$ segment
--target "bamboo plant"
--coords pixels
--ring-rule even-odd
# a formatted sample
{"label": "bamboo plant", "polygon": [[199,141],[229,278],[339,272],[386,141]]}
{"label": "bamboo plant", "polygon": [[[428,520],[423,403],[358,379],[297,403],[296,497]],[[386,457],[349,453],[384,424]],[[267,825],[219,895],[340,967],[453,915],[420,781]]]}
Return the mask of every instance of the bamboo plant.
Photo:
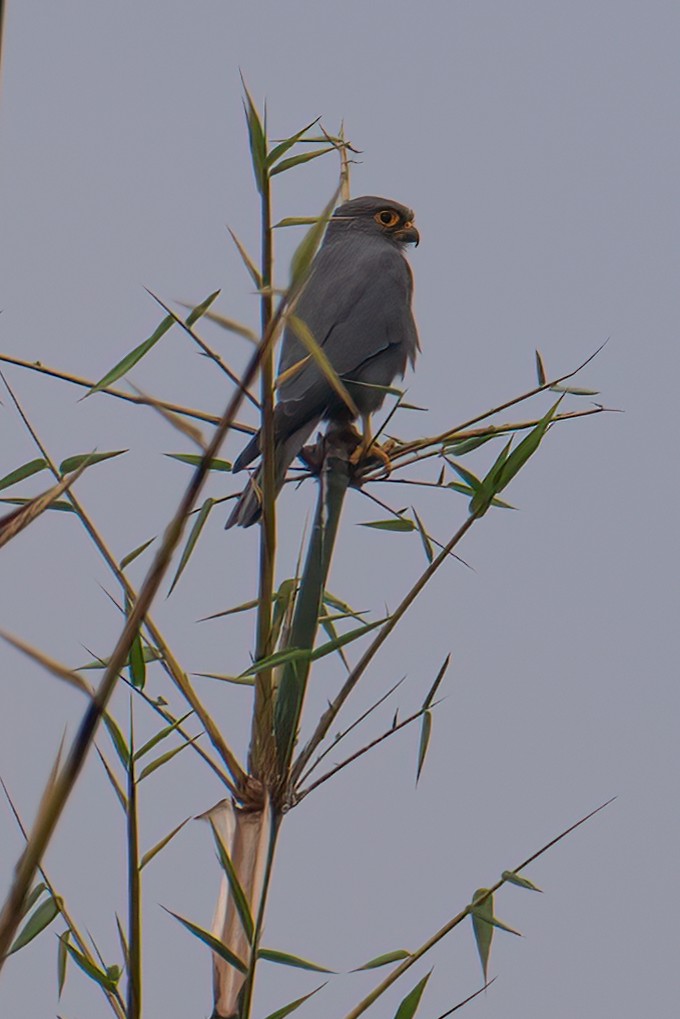
{"label": "bamboo plant", "polygon": [[[289,547],[293,537],[277,525],[273,463],[273,409],[276,397],[276,345],[289,322],[334,387],[345,389],[312,337],[295,322],[295,304],[335,204],[349,197],[352,147],[342,132],[328,133],[317,120],[285,139],[270,142],[265,119],[244,85],[246,124],[260,212],[260,253],[257,261],[237,236],[232,236],[261,306],[259,333],[215,311],[216,292],[183,315],[166,306],[158,328],[97,381],[4,354],[2,361],[78,387],[89,395],[123,400],[132,414],[149,407],[198,447],[197,453],[174,455],[193,472],[138,590],[130,583],[128,568],[150,552],[146,541],[119,560],[112,554],[102,531],[76,494],[80,475],[121,454],[117,451],[78,454],[57,462],[8,384],[12,404],[36,447],[36,456],[0,478],[3,501],[12,506],[0,521],[0,546],[20,536],[42,513],[63,510],[76,516],[116,582],[121,634],[108,655],[73,669],[15,635],[3,633],[5,640],[81,693],[87,700],[78,732],[55,762],[33,824],[26,828],[8,789],[6,795],[26,842],[0,915],[0,965],[48,927],[60,925],[58,941],[59,993],[70,965],[96,985],[117,1019],[139,1019],[143,1015],[142,884],[146,868],[184,828],[185,818],[156,844],[143,850],[139,830],[146,779],[185,751],[196,754],[224,786],[224,798],[201,816],[208,822],[223,875],[212,925],[172,913],[176,920],[212,954],[213,1019],[247,1019],[258,1014],[254,992],[260,962],[271,961],[322,972],[320,965],[264,946],[262,940],[273,863],[288,812],[310,793],[405,727],[419,728],[418,777],[424,767],[438,695],[449,661],[438,667],[417,711],[370,736],[362,747],[331,767],[327,757],[395,691],[395,686],[331,738],[331,732],[383,646],[433,576],[452,560],[467,534],[484,515],[506,505],[501,496],[555,426],[605,410],[600,404],[568,408],[567,400],[596,394],[571,386],[571,379],[584,365],[550,379],[537,352],[535,384],[526,391],[436,434],[409,441],[390,439],[391,481],[435,489],[456,508],[459,523],[442,541],[430,534],[417,511],[394,507],[378,493],[386,489],[383,464],[370,459],[354,464],[342,436],[327,436],[305,451],[305,471],[316,478],[316,510],[296,576],[280,579],[277,568],[277,539]],[[226,612],[254,610],[256,617],[252,665],[239,675],[228,661],[218,677],[250,688],[252,695],[251,733],[246,758],[240,761],[151,612],[161,587],[175,588],[202,538],[205,522],[224,499],[202,496],[209,475],[225,479],[230,465],[220,455],[227,433],[253,431],[238,418],[245,403],[257,406],[262,429],[263,475],[257,598]],[[125,818],[128,916],[116,919],[121,951],[115,963],[106,960],[80,926],[45,870],[44,854],[85,763],[95,749]],[[349,540],[342,527],[343,509],[350,488],[379,508],[379,518],[368,522],[373,529],[418,534],[425,554],[423,571],[388,615],[372,623],[332,593],[330,580],[335,545]],[[179,329],[210,358],[232,389],[221,415],[144,394],[120,383],[171,329]],[[524,871],[535,858],[593,814],[595,810],[476,893],[414,952],[397,950],[368,961],[363,969],[387,968],[387,975],[344,1018],[360,1017],[444,937],[470,916],[487,987],[487,964],[494,929],[511,930],[494,916],[495,895],[506,883],[536,891]],[[279,175],[333,152],[339,159],[339,181],[320,215],[272,221],[272,193]],[[304,742],[299,739],[307,692],[320,659],[332,654],[341,656],[346,675],[322,714],[306,721],[311,734]],[[253,343],[246,369],[238,374],[199,334],[204,319]],[[274,250],[278,229],[304,229],[285,285],[274,279]],[[323,984],[272,1012],[266,1019],[282,1019],[313,999],[306,1014],[330,1013]],[[430,973],[405,988],[397,1019],[426,1013],[421,1002]],[[548,409],[505,422],[499,415],[527,405],[548,391],[556,395]],[[159,716],[155,735],[139,746],[135,737],[135,717],[141,710]],[[391,388],[381,431],[387,435],[393,416],[407,407],[403,392]],[[477,474],[467,463],[486,445],[498,447],[491,467]],[[115,688],[129,688],[129,706],[126,719],[115,718],[110,703]],[[37,497],[16,494],[31,476],[51,475],[51,482]],[[168,699],[147,693],[147,671],[153,667],[164,675]],[[170,711],[170,695],[185,707]]]}

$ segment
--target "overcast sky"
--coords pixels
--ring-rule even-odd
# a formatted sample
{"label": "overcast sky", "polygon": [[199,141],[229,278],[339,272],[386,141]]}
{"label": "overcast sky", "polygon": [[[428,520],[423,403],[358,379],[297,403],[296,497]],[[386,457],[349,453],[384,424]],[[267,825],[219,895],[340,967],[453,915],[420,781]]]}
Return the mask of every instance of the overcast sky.
{"label": "overcast sky", "polygon": [[[288,135],[319,115],[330,131],[343,122],[361,155],[352,175],[352,194],[385,194],[414,208],[422,242],[411,254],[422,352],[408,397],[429,412],[404,414],[393,427],[402,437],[436,433],[533,386],[536,346],[552,375],[573,369],[606,339],[610,342],[579,379],[616,412],[557,427],[506,495],[518,511],[492,511],[459,550],[473,570],[452,563],[437,576],[373,666],[345,722],[404,674],[408,679],[365,734],[418,706],[446,653],[453,652],[424,776],[415,791],[417,732],[404,733],[313,795],[285,820],[265,942],[344,971],[393,948],[415,948],[470,899],[471,895],[611,795],[616,802],[528,870],[544,896],[504,889],[495,913],[526,936],[496,935],[489,972],[498,981],[466,1010],[485,1019],[669,1016],[677,1009],[678,712],[676,391],[678,376],[678,5],[670,2],[504,0],[344,3],[129,2],[14,0],[7,13],[0,132],[0,351],[96,379],[153,331],[162,315],[144,286],[168,301],[198,301],[220,287],[219,311],[257,326],[258,306],[226,231],[227,223],[256,251],[258,214],[241,108],[240,67],[258,103],[266,97],[272,137]],[[5,375],[56,460],[92,449],[129,449],[127,456],[92,469],[77,488],[117,557],[161,531],[189,476],[184,467],[160,454],[191,448],[154,413],[99,396],[79,404],[81,390],[16,368]],[[54,512],[3,549],[0,623],[73,667],[110,652],[121,622],[101,587],[116,589],[76,520]],[[146,873],[146,1015],[196,1018],[210,1014],[209,954],[160,909],[160,904],[207,925],[219,878],[207,830],[193,822]],[[257,534],[222,530],[224,515],[215,511],[176,593],[153,612],[188,671],[236,672],[248,666],[251,617],[198,625],[194,620],[255,595]],[[46,859],[50,878],[111,963],[120,962],[113,912],[125,912],[123,819],[94,758],[69,805]],[[77,696],[6,647],[0,649],[0,771],[25,818],[31,819],[65,725],[72,735],[84,705]],[[412,584],[425,562],[417,535],[382,534],[354,526],[378,514],[358,493],[351,493],[330,590],[377,617]],[[6,965],[0,985],[0,1014],[8,1019],[55,1015],[86,1019],[110,1014],[80,972],[71,971],[63,1002],[56,1003],[56,925]],[[161,397],[220,413],[230,393],[222,376],[175,331],[131,375],[136,385]],[[188,751],[143,789],[143,847],[224,795],[217,782]],[[454,932],[431,957],[436,967],[418,1014],[432,1018],[480,986],[471,930]],[[275,216],[317,214],[335,186],[336,165],[326,158],[276,181]],[[447,538],[466,513],[461,497],[394,486],[375,492],[398,508],[414,503],[434,536]],[[248,692],[196,682],[240,754],[247,743]],[[280,580],[290,574],[314,491],[309,483],[282,496]],[[0,477],[38,454],[4,392],[0,412]],[[258,1017],[315,986],[313,975],[271,967],[258,984]],[[338,978],[301,1016],[341,1016],[375,981],[365,975]],[[0,865],[3,889],[22,845],[9,811],[1,808]],[[247,354],[243,342],[206,325],[204,335],[236,366]],[[339,665],[318,672],[311,708],[322,706],[342,678]],[[422,969],[373,1011],[388,1018]],[[282,232],[277,270],[284,283],[294,234]],[[150,673],[149,690],[181,708],[160,674]],[[40,476],[7,494],[28,495],[47,486]],[[224,475],[209,486],[216,497],[237,489]],[[465,461],[474,471],[489,461],[485,453]],[[224,455],[235,456],[242,441],[233,435]]]}

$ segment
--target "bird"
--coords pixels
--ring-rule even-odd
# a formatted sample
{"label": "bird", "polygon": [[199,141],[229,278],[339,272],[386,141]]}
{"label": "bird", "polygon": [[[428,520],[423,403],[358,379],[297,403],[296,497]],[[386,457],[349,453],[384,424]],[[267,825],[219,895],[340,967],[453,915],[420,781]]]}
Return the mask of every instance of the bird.
{"label": "bird", "polygon": [[[418,245],[420,238],[411,209],[391,199],[368,195],[345,201],[334,210],[294,311],[320,346],[348,392],[363,421],[363,436],[357,451],[364,457],[372,448],[370,416],[382,405],[387,387],[413,365],[420,345],[412,308],[413,274],[403,252],[407,244]],[[274,476],[277,495],[282,487],[288,467],[299,454],[315,428],[322,422],[340,428],[351,423],[355,416],[299,338],[292,323],[286,323],[278,368],[277,401],[274,411]],[[261,466],[239,497],[225,527],[249,527],[261,518]],[[242,471],[260,456],[260,432],[255,433],[233,464],[233,472]]]}

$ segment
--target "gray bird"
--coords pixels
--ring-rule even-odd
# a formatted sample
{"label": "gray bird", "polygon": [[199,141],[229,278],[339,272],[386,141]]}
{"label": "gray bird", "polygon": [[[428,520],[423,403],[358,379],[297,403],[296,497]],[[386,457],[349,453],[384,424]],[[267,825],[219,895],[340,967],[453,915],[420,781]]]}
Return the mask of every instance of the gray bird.
{"label": "gray bird", "polygon": [[[363,455],[371,448],[369,416],[382,405],[385,394],[382,389],[404,374],[407,364],[413,365],[419,345],[411,304],[413,285],[412,272],[402,253],[405,245],[420,242],[412,211],[393,200],[368,195],[344,203],[334,211],[294,313],[306,324],[346,387],[363,420],[364,434],[360,449]],[[279,368],[280,381],[274,420],[276,490],[280,491],[288,468],[322,420],[338,427],[349,424],[354,416],[317,365],[289,324],[284,333]],[[261,483],[259,470],[241,495],[225,526],[250,526],[261,517]],[[260,433],[255,434],[233,465],[234,473],[248,466],[260,453]]]}

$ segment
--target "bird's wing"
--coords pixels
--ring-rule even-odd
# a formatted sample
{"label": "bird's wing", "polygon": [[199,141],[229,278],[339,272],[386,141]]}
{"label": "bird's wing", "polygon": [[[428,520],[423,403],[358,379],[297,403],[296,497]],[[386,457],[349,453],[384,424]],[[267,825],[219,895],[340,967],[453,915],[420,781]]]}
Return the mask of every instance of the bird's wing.
{"label": "bird's wing", "polygon": [[[303,320],[341,378],[350,379],[360,376],[361,367],[391,346],[403,347],[403,367],[414,358],[417,347],[417,335],[410,307],[412,280],[410,268],[398,249],[365,242],[337,245],[326,253],[322,250],[295,312]],[[290,420],[290,426],[304,416],[321,413],[334,397],[333,390],[314,360],[310,358],[280,386],[279,397],[280,415]],[[289,326],[285,335],[280,366],[281,374],[306,357],[307,351]]]}

